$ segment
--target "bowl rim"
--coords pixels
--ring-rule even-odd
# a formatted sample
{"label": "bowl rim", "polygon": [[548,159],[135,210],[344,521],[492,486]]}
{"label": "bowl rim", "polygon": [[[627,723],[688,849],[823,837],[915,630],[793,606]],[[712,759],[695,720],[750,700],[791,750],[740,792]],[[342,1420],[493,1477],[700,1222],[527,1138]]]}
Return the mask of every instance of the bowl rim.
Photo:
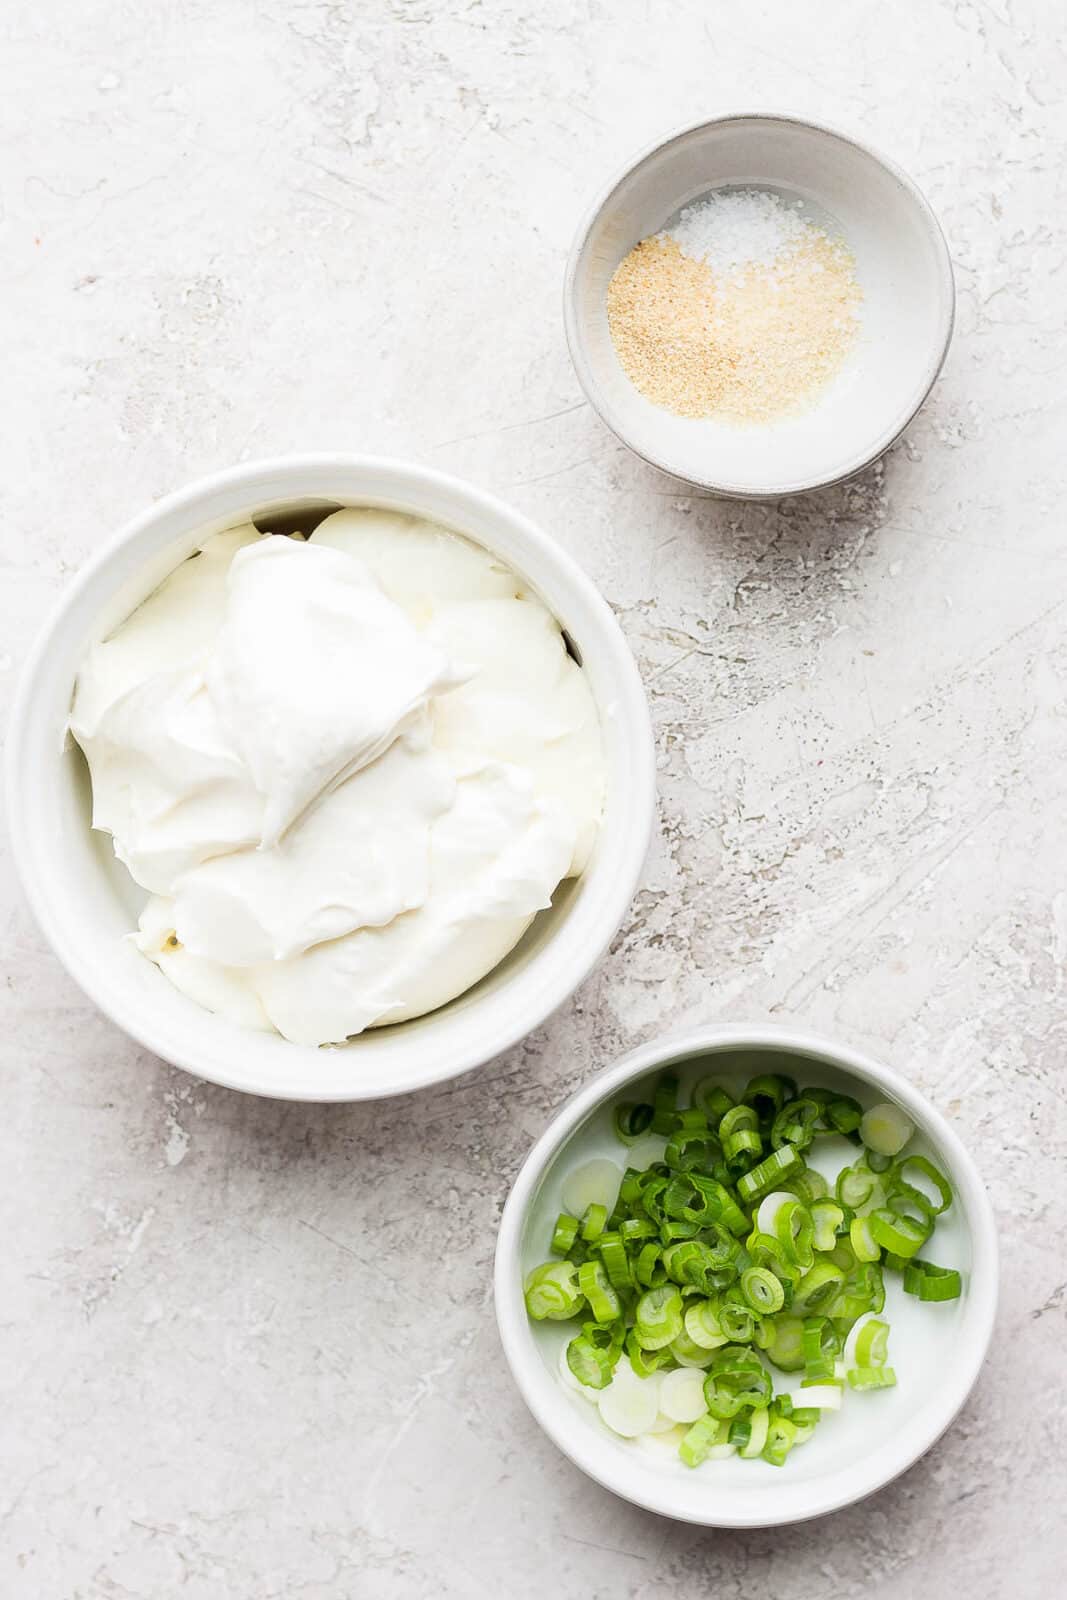
{"label": "bowl rim", "polygon": [[[656,791],[655,748],[648,702],[637,666],[616,616],[593,582],[567,550],[527,516],[491,492],[438,469],[398,457],[358,452],[316,452],[261,458],[199,477],[144,507],[101,544],[62,589],[40,626],[23,664],[9,721],[5,767],[8,832],[17,879],[41,932],[71,978],[98,1010],[145,1049],[204,1080],[254,1095],[314,1103],[367,1101],[409,1093],[461,1076],[489,1062],[540,1026],[582,983],[610,947],[640,882],[655,818]],[[617,719],[626,725],[631,759],[627,828],[618,835],[626,847],[616,877],[602,885],[593,938],[552,972],[543,960],[554,939],[530,958],[526,993],[513,995],[507,1023],[473,1028],[462,1046],[443,1051],[426,1069],[402,1082],[362,1085],[355,1070],[339,1076],[337,1086],[306,1091],[290,1079],[267,1087],[262,1071],[227,1068],[213,1060],[205,1064],[200,1047],[178,1028],[169,1030],[126,995],[119,980],[103,995],[64,896],[55,892],[38,872],[40,847],[31,822],[36,771],[25,757],[38,699],[42,663],[72,613],[124,549],[173,516],[210,521],[210,500],[247,488],[250,501],[269,479],[263,498],[333,497],[317,480],[333,473],[391,476],[419,493],[453,496],[475,515],[509,525],[532,553],[531,565],[552,573],[592,619],[613,668]]]}
{"label": "bowl rim", "polygon": [[[730,1528],[780,1526],[827,1514],[870,1496],[911,1467],[948,1429],[970,1394],[986,1356],[993,1331],[999,1293],[996,1225],[991,1202],[972,1157],[942,1114],[902,1075],[860,1050],[786,1023],[710,1023],[662,1035],[637,1047],[580,1087],[554,1114],[524,1160],[502,1211],[494,1263],[494,1297],[499,1334],[509,1369],[531,1414],[564,1455],[603,1487],[649,1511],[702,1526]],[[917,1446],[890,1451],[884,1469],[865,1476],[862,1461],[836,1473],[805,1481],[801,1505],[744,1516],[716,1514],[712,1502],[706,1514],[680,1510],[671,1501],[669,1478],[657,1494],[654,1474],[632,1470],[624,1453],[602,1458],[597,1434],[577,1415],[573,1427],[559,1422],[570,1413],[543,1405],[534,1374],[545,1372],[540,1356],[532,1345],[518,1268],[526,1210],[547,1166],[582,1121],[629,1082],[657,1067],[709,1048],[776,1048],[826,1061],[887,1092],[913,1114],[918,1126],[932,1133],[945,1153],[952,1180],[966,1202],[973,1254],[966,1323],[961,1332],[956,1362]]]}
{"label": "bowl rim", "polygon": [[[950,251],[940,220],[918,185],[900,166],[866,141],[827,123],[786,111],[736,109],[690,123],[649,144],[617,170],[588,207],[577,228],[566,263],[563,286],[563,310],[566,339],[578,381],[589,403],[616,437],[648,465],[674,479],[706,490],[715,496],[746,501],[771,502],[847,482],[882,457],[904,433],[926,401],[944,365],[952,341],[956,312],[956,291]],[[872,446],[856,454],[843,469],[828,476],[797,479],[780,488],[763,491],[712,477],[681,475],[632,439],[601,389],[586,354],[581,319],[577,316],[575,286],[579,266],[595,224],[621,184],[650,158],[687,137],[722,124],[741,121],[776,122],[801,127],[850,146],[883,167],[911,199],[932,241],[938,268],[941,338],[927,368],[914,402],[903,419],[884,430]]]}

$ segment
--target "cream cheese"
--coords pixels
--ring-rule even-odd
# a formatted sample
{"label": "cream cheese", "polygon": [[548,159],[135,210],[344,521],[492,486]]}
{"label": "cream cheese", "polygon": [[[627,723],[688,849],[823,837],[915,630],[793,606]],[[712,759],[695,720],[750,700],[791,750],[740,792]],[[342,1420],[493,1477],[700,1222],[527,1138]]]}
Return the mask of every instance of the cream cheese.
{"label": "cream cheese", "polygon": [[209,539],[112,636],[92,649],[78,677],[70,727],[87,756],[93,786],[93,824],[111,833],[116,854],[150,895],[137,935],[139,946],[191,999],[245,1026],[272,1028],[303,1044],[337,1043],[371,1026],[421,1015],[462,993],[503,960],[563,878],[581,873],[595,840],[603,799],[602,741],[592,694],[553,617],[512,572],[487,552],[443,528],[394,513],[366,509],[335,512],[306,543],[239,527]]}

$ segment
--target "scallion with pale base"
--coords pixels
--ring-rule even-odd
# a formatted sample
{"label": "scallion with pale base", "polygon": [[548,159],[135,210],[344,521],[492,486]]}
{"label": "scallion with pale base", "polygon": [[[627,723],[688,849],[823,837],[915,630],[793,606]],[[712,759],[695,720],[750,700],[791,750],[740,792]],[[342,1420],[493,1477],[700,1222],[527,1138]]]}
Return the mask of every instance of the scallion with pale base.
{"label": "scallion with pale base", "polygon": [[[616,1105],[611,1124],[626,1153],[627,1168],[601,1157],[569,1172],[549,1242],[552,1257],[527,1274],[524,1297],[532,1320],[578,1324],[560,1352],[560,1382],[596,1405],[604,1425],[625,1439],[652,1439],[693,1468],[732,1456],[780,1467],[852,1393],[870,1394],[897,1385],[896,1369],[888,1364],[890,1325],[883,1315],[886,1271],[900,1274],[905,1293],[934,1304],[961,1296],[961,1274],[921,1255],[953,1197],[948,1179],[931,1159],[906,1151],[915,1127],[899,1108],[886,1102],[865,1110],[852,1097],[769,1073],[753,1079],[736,1095],[716,1079],[700,1080],[686,1103],[678,1075],[668,1072],[644,1097]],[[864,1146],[831,1184],[806,1159],[821,1138],[843,1136]],[[794,1392],[775,1391],[776,1374],[794,1374]]]}

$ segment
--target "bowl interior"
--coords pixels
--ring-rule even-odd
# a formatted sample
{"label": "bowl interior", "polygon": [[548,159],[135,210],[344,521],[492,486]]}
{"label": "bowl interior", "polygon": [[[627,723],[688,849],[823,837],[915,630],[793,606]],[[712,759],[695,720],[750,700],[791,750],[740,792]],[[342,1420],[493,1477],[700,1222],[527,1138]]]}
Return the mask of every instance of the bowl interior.
{"label": "bowl interior", "polygon": [[[274,475],[234,474],[218,492],[181,497],[142,521],[83,573],[39,643],[14,723],[9,768],[12,816],[23,875],[37,918],[71,972],[100,1007],[149,1048],[207,1078],[251,1092],[304,1099],[358,1099],[398,1093],[455,1075],[493,1056],[538,1023],[572,990],[613,936],[638,878],[647,842],[653,799],[651,740],[643,694],[632,659],[605,603],[551,542],[497,502],[447,478],[388,463],[347,461],[339,466],[283,467]],[[108,836],[92,832],[88,773],[82,753],[65,734],[75,675],[91,640],[106,635],[208,534],[246,519],[278,529],[344,504],[381,506],[433,518],[498,553],[537,591],[562,624],[589,679],[600,712],[606,763],[605,817],[592,861],[580,880],[564,883],[506,960],[469,992],[427,1017],[370,1031],[340,1048],[311,1049],[216,1018],[182,994],[134,948],[128,937],[145,897],[114,857]]]}
{"label": "bowl interior", "polygon": [[[784,117],[733,117],[684,132],[645,156],[618,182],[600,206],[570,265],[567,299],[568,331],[579,376],[593,403],[620,437],[653,464],[691,482],[737,495],[773,496],[835,480],[859,469],[888,446],[921,404],[943,361],[952,322],[954,292],[946,247],[934,217],[914,187],[871,153],[834,132]],[[812,218],[842,235],[854,254],[863,297],[860,335],[843,368],[815,403],[801,414],[768,425],[734,426],[707,419],[680,418],[642,398],[616,358],[607,321],[606,292],[615,267],[638,241],[667,227],[681,207],[721,186],[765,187],[808,204]]]}
{"label": "bowl interior", "polygon": [[[889,1361],[899,1376],[897,1388],[868,1394],[846,1392],[841,1412],[825,1416],[811,1440],[791,1454],[784,1469],[735,1457],[688,1470],[677,1456],[677,1442],[668,1436],[623,1440],[602,1423],[595,1405],[562,1384],[558,1369],[561,1349],[573,1335],[571,1324],[531,1323],[522,1311],[522,1361],[542,1419],[563,1449],[608,1486],[656,1510],[712,1525],[752,1525],[796,1519],[854,1499],[893,1476],[927,1447],[951,1418],[967,1389],[951,1400],[963,1369],[972,1305],[972,1279],[980,1221],[973,1213],[980,1200],[953,1151],[916,1109],[915,1097],[890,1094],[823,1055],[805,1055],[783,1048],[738,1049],[726,1046],[666,1056],[599,1102],[562,1136],[545,1161],[518,1226],[518,1262],[513,1261],[513,1288],[521,1307],[521,1283],[530,1269],[549,1257],[548,1246],[567,1174],[589,1159],[605,1157],[625,1167],[625,1150],[611,1131],[611,1107],[620,1099],[647,1099],[657,1077],[669,1064],[680,1074],[683,1106],[688,1085],[710,1072],[739,1089],[757,1071],[780,1071],[804,1085],[823,1085],[855,1095],[865,1107],[890,1098],[902,1103],[918,1129],[909,1149],[929,1156],[948,1174],[955,1190],[954,1206],[938,1222],[930,1258],[961,1271],[965,1292],[955,1303],[925,1304],[903,1293],[898,1275],[887,1272],[885,1316],[890,1324]],[[856,1147],[835,1136],[818,1140],[809,1162],[830,1178],[856,1155]],[[798,1389],[801,1376],[772,1370],[776,1391]]]}

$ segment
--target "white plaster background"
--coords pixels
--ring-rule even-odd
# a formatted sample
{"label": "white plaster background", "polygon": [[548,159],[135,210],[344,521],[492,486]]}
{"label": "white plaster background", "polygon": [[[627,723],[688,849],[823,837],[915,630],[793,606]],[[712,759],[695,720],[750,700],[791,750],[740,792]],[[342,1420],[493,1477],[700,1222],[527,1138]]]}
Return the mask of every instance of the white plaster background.
{"label": "white plaster background", "polygon": [[[139,1051],[87,1005],[44,946],[4,866],[0,1592],[13,1600],[493,1599],[913,1597],[952,1589],[987,1600],[1059,1593],[1064,1559],[1065,1090],[1067,545],[1063,525],[1065,60],[1058,0],[818,0],[611,0],[171,0],[7,0],[0,11],[2,691],[65,577],[121,522],[157,494],[234,460],[297,448],[401,452],[492,486],[540,521],[578,557],[619,613],[652,694],[660,757],[661,829],[642,890],[608,960],[553,1022],[489,1070],[419,1099],[332,1110],[258,1102],[204,1087]],[[910,1474],[872,1501],[822,1522],[774,1533],[705,1533],[635,1511],[583,1479],[539,1433],[508,1381],[491,1317],[490,1260],[499,1206],[525,1149],[568,1090],[632,1043],[687,1019],[797,1018],[883,1054],[936,1100],[980,1159],[1002,1226],[1003,1304],[990,1363],[956,1427]],[[959,329],[943,379],[905,441],[854,485],[765,508],[695,498],[628,455],[581,401],[558,315],[563,257],[587,198],[632,150],[700,114],[744,106],[795,108],[868,136],[917,176],[945,221],[959,278]]]}

